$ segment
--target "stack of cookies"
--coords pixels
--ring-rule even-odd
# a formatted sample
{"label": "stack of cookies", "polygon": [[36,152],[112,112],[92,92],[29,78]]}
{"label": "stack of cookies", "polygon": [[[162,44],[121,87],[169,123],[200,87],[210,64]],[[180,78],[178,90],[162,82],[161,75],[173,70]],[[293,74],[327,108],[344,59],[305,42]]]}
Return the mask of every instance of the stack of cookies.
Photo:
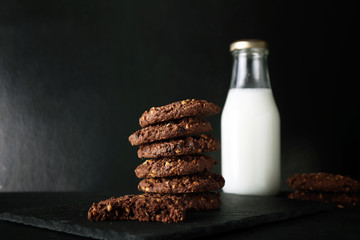
{"label": "stack of cookies", "polygon": [[288,198],[293,199],[313,201],[328,202],[335,204],[340,208],[347,206],[355,206],[359,204],[360,200],[360,182],[347,176],[343,176],[338,174],[322,173],[306,173],[302,174],[296,174],[286,180],[290,188],[297,190],[289,194]]}
{"label": "stack of cookies", "polygon": [[210,172],[213,166],[217,164],[217,160],[203,153],[211,152],[219,149],[220,145],[218,140],[209,135],[203,134],[212,130],[211,124],[203,118],[218,113],[222,110],[214,104],[203,100],[188,99],[159,107],[154,107],[143,113],[139,121],[142,128],[131,135],[128,139],[132,145],[139,145],[138,157],[146,160],[135,169],[136,177],[144,179],[138,184],[138,189],[146,193],[139,195],[129,195],[109,199],[93,204],[88,213],[88,218],[93,221],[114,220],[126,219],[144,221],[178,222],[183,221],[187,210],[207,210],[220,208],[221,203],[220,194],[216,191],[222,188],[225,182],[221,175]]}
{"label": "stack of cookies", "polygon": [[[150,109],[144,112],[139,121],[142,128],[131,135],[128,139],[132,145],[140,145],[138,152],[138,157],[148,159],[136,168],[135,172],[137,177],[144,178],[138,185],[138,189],[147,193],[174,194],[195,193],[203,193],[220,189],[224,184],[224,179],[219,175],[208,171],[218,162],[215,159],[202,153],[214,151],[219,149],[219,141],[208,135],[202,134],[212,130],[211,124],[201,117],[215,114],[220,112],[220,108],[214,104],[203,100],[195,100],[193,99],[176,102],[168,105]],[[218,198],[216,194],[212,194],[214,197],[214,202]]]}

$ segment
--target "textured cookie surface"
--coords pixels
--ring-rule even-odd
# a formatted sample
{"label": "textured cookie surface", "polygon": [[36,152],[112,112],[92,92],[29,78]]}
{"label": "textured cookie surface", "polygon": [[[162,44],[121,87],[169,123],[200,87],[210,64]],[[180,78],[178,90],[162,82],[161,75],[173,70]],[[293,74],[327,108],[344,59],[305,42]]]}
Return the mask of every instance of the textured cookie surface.
{"label": "textured cookie surface", "polygon": [[209,171],[216,163],[217,165],[217,160],[209,156],[205,155],[183,155],[181,156],[176,156],[166,157],[158,159],[151,159],[147,160],[141,164],[135,169],[135,173],[138,178],[169,177],[179,175],[185,175],[204,172],[205,171]]}
{"label": "textured cookie surface", "polygon": [[356,180],[349,177],[336,174],[324,173],[306,173],[302,174],[296,174],[286,180],[290,188],[301,190],[319,191],[326,192],[356,192],[360,190],[360,182]]}
{"label": "textured cookie surface", "polygon": [[213,115],[218,113],[222,110],[218,106],[213,103],[203,100],[188,99],[181,101],[175,102],[164,106],[158,107],[153,107],[149,110],[145,111],[139,119],[139,123],[141,127],[145,127],[154,124],[162,122],[181,118],[194,116],[203,117]]}
{"label": "textured cookie surface", "polygon": [[198,211],[205,210],[212,210],[220,208],[222,202],[221,201],[220,194],[217,192],[206,192],[202,193],[195,193],[175,194],[171,194],[149,193],[145,193],[145,195],[151,195],[159,197],[165,196],[166,197],[175,197],[175,198],[179,197],[181,202],[183,202],[187,211],[190,210]]}
{"label": "textured cookie surface", "polygon": [[186,205],[184,201],[181,197],[164,195],[161,196],[157,195],[141,194],[143,195],[128,195],[117,198],[111,198],[92,205],[88,212],[88,219],[92,221],[117,220],[127,220],[150,221],[158,221],[167,223],[184,221],[186,209]]}
{"label": "textured cookie surface", "polygon": [[208,132],[212,130],[211,124],[207,121],[203,119],[199,118],[182,118],[182,119],[166,122],[155,125],[149,126],[139,130],[132,134],[129,138],[130,143],[133,145],[138,145],[152,142],[167,139],[191,135],[195,134]]}
{"label": "textured cookie surface", "polygon": [[165,141],[151,143],[149,144],[140,145],[138,152],[138,158],[155,158],[171,156],[175,155],[196,154],[207,152],[215,151],[219,149],[220,145],[219,141],[212,137],[208,135],[203,135],[199,136],[196,136],[165,140]]}
{"label": "textured cookie surface", "polygon": [[358,193],[342,193],[324,192],[308,191],[304,191],[298,190],[288,195],[288,198],[293,199],[312,201],[327,202],[333,203],[338,205],[338,207],[347,206],[355,206],[359,204],[360,202],[360,194]]}
{"label": "textured cookie surface", "polygon": [[166,178],[152,178],[144,179],[138,184],[138,189],[147,193],[166,193],[171,194],[186,193],[203,192],[214,191],[220,189],[224,186],[225,180],[221,175],[213,173],[208,172],[206,173],[198,174],[194,175],[178,176]]}
{"label": "textured cookie surface", "polygon": [[183,200],[188,211],[189,210],[193,210],[197,211],[204,210],[212,210],[220,208],[221,204],[221,201],[220,194],[216,192],[205,192],[203,193],[195,193],[179,194]]}

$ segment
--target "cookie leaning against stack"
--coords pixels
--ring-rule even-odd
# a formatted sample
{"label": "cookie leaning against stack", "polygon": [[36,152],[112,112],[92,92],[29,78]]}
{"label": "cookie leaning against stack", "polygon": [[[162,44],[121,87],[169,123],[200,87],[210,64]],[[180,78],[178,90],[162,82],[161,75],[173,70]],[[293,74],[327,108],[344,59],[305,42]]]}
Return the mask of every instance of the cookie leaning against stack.
{"label": "cookie leaning against stack", "polygon": [[176,194],[185,194],[190,197],[195,193],[199,193],[196,195],[212,196],[210,200],[212,204],[196,208],[200,210],[219,208],[221,203],[219,194],[210,192],[221,189],[224,184],[224,180],[222,176],[209,171],[218,162],[204,153],[218,150],[220,145],[218,140],[209,135],[202,134],[212,130],[211,124],[201,117],[209,116],[220,112],[220,108],[214,104],[203,100],[188,99],[159,107],[154,107],[143,113],[139,120],[140,124],[143,128],[130,135],[129,140],[132,145],[139,145],[138,158],[149,158],[137,167],[135,171],[136,176],[140,178],[145,178],[138,184],[138,189],[148,194],[164,194],[170,196]]}
{"label": "cookie leaning against stack", "polygon": [[290,188],[297,190],[289,194],[288,198],[293,199],[327,202],[337,204],[337,206],[341,208],[345,206],[355,206],[360,203],[360,182],[347,176],[343,176],[338,174],[322,173],[312,173],[296,174],[286,180]]}

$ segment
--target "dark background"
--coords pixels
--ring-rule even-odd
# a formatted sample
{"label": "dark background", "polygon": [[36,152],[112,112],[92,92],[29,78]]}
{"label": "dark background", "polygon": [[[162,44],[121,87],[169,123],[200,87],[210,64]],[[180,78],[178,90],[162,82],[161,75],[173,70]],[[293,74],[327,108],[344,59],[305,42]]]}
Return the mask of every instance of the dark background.
{"label": "dark background", "polygon": [[[138,119],[146,109],[186,98],[206,99],[223,107],[230,82],[232,59],[228,49],[231,42],[243,38],[260,38],[268,41],[270,47],[269,66],[273,91],[282,119],[282,180],[297,172],[325,171],[349,175],[359,179],[360,173],[355,167],[358,160],[359,136],[359,102],[357,94],[359,59],[357,12],[354,2],[338,2],[315,5],[297,1],[165,1],[46,1],[7,1],[0,1],[0,191],[116,191],[135,194],[138,181],[132,170],[142,161],[136,155],[137,148],[129,145],[128,136],[139,128]],[[220,115],[210,117],[214,129],[213,135],[220,139]],[[220,152],[212,154],[220,160]],[[220,164],[213,171],[220,172]]]}

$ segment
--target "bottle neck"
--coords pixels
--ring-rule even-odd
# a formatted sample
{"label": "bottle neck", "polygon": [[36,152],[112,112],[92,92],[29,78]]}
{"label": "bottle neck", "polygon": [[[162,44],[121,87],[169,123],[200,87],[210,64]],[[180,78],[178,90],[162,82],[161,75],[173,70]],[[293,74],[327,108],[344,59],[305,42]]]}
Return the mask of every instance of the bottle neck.
{"label": "bottle neck", "polygon": [[268,71],[267,61],[267,57],[268,53],[267,49],[259,49],[250,49],[234,50],[232,53],[234,58],[232,75],[231,84],[230,88],[271,88],[270,83]]}

